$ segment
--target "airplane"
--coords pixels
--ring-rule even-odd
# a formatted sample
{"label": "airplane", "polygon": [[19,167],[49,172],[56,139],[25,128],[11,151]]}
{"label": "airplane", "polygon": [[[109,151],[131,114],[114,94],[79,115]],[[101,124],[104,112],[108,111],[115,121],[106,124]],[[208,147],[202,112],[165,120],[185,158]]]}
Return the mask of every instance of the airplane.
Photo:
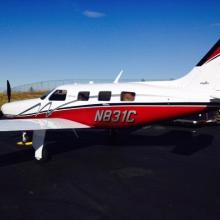
{"label": "airplane", "polygon": [[165,81],[132,82],[126,83],[119,82],[122,73],[121,71],[113,83],[103,84],[93,84],[95,83],[83,84],[64,85],[56,88],[39,98],[21,101],[10,102],[11,94],[10,82],[7,82],[7,91],[9,102],[2,106],[1,111],[3,116],[0,122],[0,131],[33,131],[33,147],[35,151],[35,159],[38,161],[43,161],[47,159],[46,150],[44,146],[46,131],[53,129],[73,129],[106,128],[112,129],[138,127],[147,125],[166,120],[171,120],[200,113],[216,110],[220,108],[220,39],[199,62],[188,74],[181,78],[175,80]]}

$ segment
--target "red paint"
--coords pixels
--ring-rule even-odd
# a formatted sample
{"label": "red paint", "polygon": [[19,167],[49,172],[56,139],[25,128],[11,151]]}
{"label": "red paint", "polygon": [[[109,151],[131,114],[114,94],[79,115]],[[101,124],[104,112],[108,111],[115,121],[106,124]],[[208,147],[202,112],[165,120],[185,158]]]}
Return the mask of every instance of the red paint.
{"label": "red paint", "polygon": [[[149,124],[165,120],[173,119],[182,117],[207,110],[207,106],[171,106],[168,105],[164,106],[111,106],[80,108],[71,109],[56,111],[51,114],[48,118],[61,118],[70,120],[84,124],[93,127],[115,128],[120,127],[127,127],[143,125]],[[95,117],[97,110],[104,110],[113,110],[111,111],[117,110],[122,111],[129,110],[138,112],[131,117],[135,120],[131,123],[119,121],[120,122],[95,122]],[[40,114],[36,117],[34,116],[25,118],[45,118],[47,114]]]}
{"label": "red paint", "polygon": [[206,63],[213,59],[215,57],[219,55],[220,55],[220,47],[218,47],[208,58],[206,62]]}

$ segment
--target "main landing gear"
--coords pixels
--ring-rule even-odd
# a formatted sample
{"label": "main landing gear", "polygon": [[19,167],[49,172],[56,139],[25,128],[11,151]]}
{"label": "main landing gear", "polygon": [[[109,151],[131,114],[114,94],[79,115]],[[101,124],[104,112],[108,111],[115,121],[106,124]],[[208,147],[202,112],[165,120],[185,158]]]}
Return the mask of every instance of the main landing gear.
{"label": "main landing gear", "polygon": [[[35,151],[35,159],[39,162],[46,162],[49,158],[49,156],[46,148],[45,145],[46,130],[35,130],[32,132],[28,131],[22,132],[22,141],[18,142],[17,141],[17,145],[22,146],[33,146],[33,147]],[[73,132],[77,139],[79,139],[79,136],[76,130],[74,129],[73,128]]]}
{"label": "main landing gear", "polygon": [[45,147],[44,148],[44,143],[46,134],[46,130],[37,130],[33,132],[33,147],[35,151],[35,159],[40,162],[44,162],[48,160],[48,153]]}
{"label": "main landing gear", "polygon": [[35,151],[35,159],[40,162],[44,162],[48,160],[48,153],[45,147],[44,148],[44,143],[46,134],[46,130],[36,130],[32,132],[26,131],[22,132],[22,140],[19,142],[17,142],[17,145],[22,146],[33,146],[33,147]]}

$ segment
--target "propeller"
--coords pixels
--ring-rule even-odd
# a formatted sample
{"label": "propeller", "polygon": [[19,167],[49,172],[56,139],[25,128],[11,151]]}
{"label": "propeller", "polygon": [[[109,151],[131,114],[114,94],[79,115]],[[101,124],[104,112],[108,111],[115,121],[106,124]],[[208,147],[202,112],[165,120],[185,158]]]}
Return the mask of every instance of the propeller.
{"label": "propeller", "polygon": [[[7,91],[8,103],[12,102],[11,101],[11,91],[12,93],[11,86],[9,80],[7,80]],[[0,109],[0,119],[3,119],[4,117],[4,115],[2,111],[1,112],[1,107]]]}
{"label": "propeller", "polygon": [[7,92],[8,102],[12,101],[11,100],[11,86],[9,80],[7,80]]}

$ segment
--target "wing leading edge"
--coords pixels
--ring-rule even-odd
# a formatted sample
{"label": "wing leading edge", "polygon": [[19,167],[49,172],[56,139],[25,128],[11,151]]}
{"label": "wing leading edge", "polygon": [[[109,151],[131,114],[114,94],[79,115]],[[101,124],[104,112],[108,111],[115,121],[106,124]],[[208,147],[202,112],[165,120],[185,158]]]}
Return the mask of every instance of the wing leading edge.
{"label": "wing leading edge", "polygon": [[53,119],[16,119],[4,120],[0,120],[0,132],[3,131],[23,131],[42,130],[61,129],[75,129],[90,128],[89,126],[69,120],[63,119],[51,118]]}

